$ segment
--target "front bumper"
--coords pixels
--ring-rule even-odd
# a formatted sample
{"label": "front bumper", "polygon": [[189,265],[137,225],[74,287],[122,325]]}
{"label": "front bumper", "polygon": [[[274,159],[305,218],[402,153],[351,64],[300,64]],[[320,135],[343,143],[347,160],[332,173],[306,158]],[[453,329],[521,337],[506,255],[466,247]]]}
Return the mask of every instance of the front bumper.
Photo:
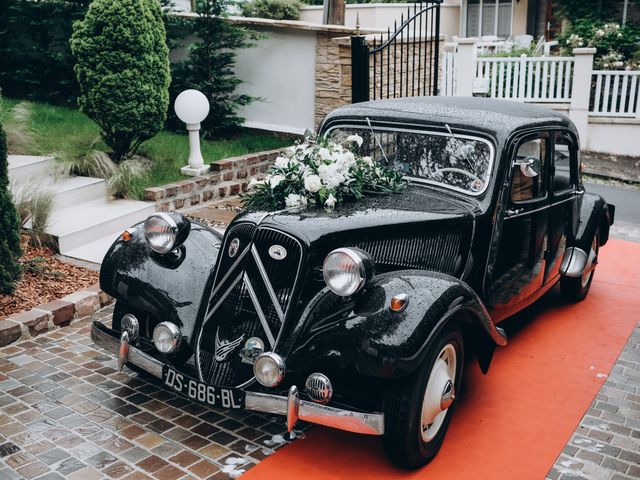
{"label": "front bumper", "polygon": [[[380,413],[369,413],[355,412],[315,403],[299,399],[297,388],[292,386],[287,397],[248,391],[245,392],[245,409],[255,411],[286,416],[289,432],[298,420],[301,420],[334,428],[361,434],[380,435],[384,434],[384,415]],[[119,362],[135,365],[157,378],[162,379],[163,366],[162,362],[127,343],[123,345],[117,332],[94,320],[91,332],[91,339],[97,345],[119,356]]]}

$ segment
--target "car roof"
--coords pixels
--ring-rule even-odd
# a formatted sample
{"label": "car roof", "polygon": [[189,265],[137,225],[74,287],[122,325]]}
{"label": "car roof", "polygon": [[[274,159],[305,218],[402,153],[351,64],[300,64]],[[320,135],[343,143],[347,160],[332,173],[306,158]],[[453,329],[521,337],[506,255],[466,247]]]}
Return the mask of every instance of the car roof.
{"label": "car roof", "polygon": [[569,128],[575,132],[575,127],[569,118],[565,115],[540,106],[511,101],[477,97],[457,97],[428,96],[424,97],[409,97],[363,102],[340,107],[328,114],[323,123],[322,131],[332,122],[369,117],[372,121],[385,121],[434,124],[481,131],[505,138],[515,130],[531,126],[561,126]]}

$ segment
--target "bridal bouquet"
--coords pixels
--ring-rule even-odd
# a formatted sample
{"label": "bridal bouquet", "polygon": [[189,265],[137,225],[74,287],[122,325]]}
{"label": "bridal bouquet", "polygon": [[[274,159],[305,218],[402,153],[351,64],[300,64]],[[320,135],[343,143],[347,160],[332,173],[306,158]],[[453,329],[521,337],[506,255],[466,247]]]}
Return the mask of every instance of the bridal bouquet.
{"label": "bridal bouquet", "polygon": [[324,138],[306,138],[305,141],[287,149],[283,155],[279,156],[265,177],[260,180],[252,178],[249,183],[249,193],[243,197],[246,207],[252,209],[278,210],[285,208],[303,208],[309,206],[320,206],[331,209],[341,202],[359,199],[368,194],[387,194],[399,192],[407,186],[401,173],[378,165],[370,157],[357,155],[356,148],[362,145],[363,139],[358,135],[350,135],[344,142],[336,143]]}

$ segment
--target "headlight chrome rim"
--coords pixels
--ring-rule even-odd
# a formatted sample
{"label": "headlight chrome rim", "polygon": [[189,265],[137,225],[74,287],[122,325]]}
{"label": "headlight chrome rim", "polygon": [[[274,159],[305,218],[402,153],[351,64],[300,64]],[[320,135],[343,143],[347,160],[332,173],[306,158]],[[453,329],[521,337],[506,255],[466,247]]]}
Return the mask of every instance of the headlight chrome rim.
{"label": "headlight chrome rim", "polygon": [[[285,363],[281,356],[273,352],[265,352],[258,356],[255,361],[253,368],[255,378],[263,386],[271,388],[280,385],[284,379],[285,371]],[[277,369],[277,376],[270,382],[267,381],[259,375],[259,368],[261,363],[266,361],[272,362]]]}
{"label": "headlight chrome rim", "polygon": [[[373,262],[366,252],[351,248],[339,248],[330,252],[325,258],[323,265],[323,277],[325,282],[334,293],[340,296],[347,297],[355,295],[364,288],[372,276],[373,268]],[[336,255],[346,255],[349,259],[353,261],[354,265],[358,272],[359,277],[357,282],[350,284],[348,288],[339,289],[335,284],[330,272],[329,263],[334,259]]]}
{"label": "headlight chrome rim", "polygon": [[[170,322],[161,322],[154,328],[153,335],[153,341],[154,345],[158,351],[164,354],[170,354],[175,352],[179,346],[181,338],[180,329],[174,324]],[[157,340],[157,336],[162,328],[166,328],[169,332],[171,340],[171,343],[168,349],[164,350],[158,346],[160,340]]]}
{"label": "headlight chrome rim", "polygon": [[[164,212],[158,212],[148,217],[144,223],[144,233],[147,243],[151,249],[160,254],[165,254],[170,252],[176,248],[176,246],[178,235],[178,226],[175,220],[171,216]],[[153,227],[151,222],[155,222],[158,218],[167,224],[168,230],[167,232],[156,232],[150,231]],[[152,235],[166,235],[164,234],[170,235],[170,242],[163,245],[159,245]]]}

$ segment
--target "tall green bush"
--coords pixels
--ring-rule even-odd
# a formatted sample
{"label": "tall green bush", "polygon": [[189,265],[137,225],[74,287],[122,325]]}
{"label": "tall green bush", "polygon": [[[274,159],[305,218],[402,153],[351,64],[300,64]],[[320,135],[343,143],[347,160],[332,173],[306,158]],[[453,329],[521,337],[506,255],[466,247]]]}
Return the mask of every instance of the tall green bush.
{"label": "tall green bush", "polygon": [[78,102],[81,110],[101,127],[103,140],[111,148],[114,161],[119,162],[135,153],[142,142],[152,137],[161,130],[166,116],[169,101],[168,88],[170,80],[168,50],[161,9],[158,0],[93,0],[84,19],[75,23],[70,47],[77,60],[75,70],[81,92]]}
{"label": "tall green bush", "polygon": [[9,190],[8,167],[6,137],[4,130],[0,123],[0,293],[7,294],[12,294],[15,288],[15,281],[20,277],[21,271],[20,265],[18,261],[22,253],[20,246],[20,230],[18,217]]}
{"label": "tall green bush", "polygon": [[237,113],[239,108],[251,102],[253,98],[247,95],[239,94],[236,90],[241,81],[235,77],[233,69],[235,62],[237,49],[251,46],[254,34],[246,29],[227,21],[224,17],[228,0],[197,0],[196,7],[198,17],[194,20],[193,33],[195,41],[189,48],[187,61],[173,65],[173,81],[171,87],[171,96],[173,100],[182,91],[189,88],[194,88],[203,92],[209,100],[211,107],[208,117],[202,124],[204,135],[210,137],[228,134],[241,125],[243,120]]}

